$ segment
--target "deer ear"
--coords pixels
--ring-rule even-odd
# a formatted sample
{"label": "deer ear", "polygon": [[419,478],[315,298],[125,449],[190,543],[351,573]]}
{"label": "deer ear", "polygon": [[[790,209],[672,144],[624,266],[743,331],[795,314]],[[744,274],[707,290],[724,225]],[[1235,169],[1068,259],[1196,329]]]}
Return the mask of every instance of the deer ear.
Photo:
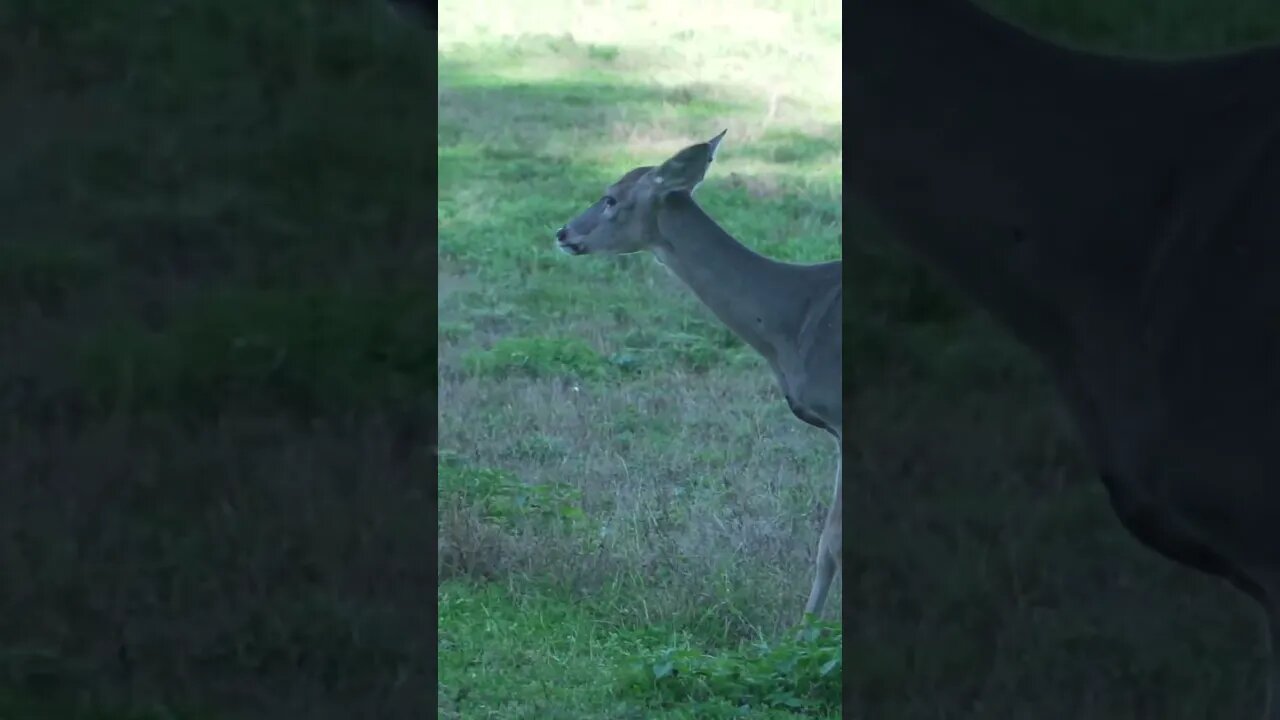
{"label": "deer ear", "polygon": [[692,192],[702,181],[719,145],[727,129],[709,141],[684,148],[662,164],[654,173],[653,182],[663,192]]}
{"label": "deer ear", "polygon": [[727,133],[727,128],[707,142],[709,149],[710,156],[709,161],[714,159],[714,157],[719,145],[724,137]]}

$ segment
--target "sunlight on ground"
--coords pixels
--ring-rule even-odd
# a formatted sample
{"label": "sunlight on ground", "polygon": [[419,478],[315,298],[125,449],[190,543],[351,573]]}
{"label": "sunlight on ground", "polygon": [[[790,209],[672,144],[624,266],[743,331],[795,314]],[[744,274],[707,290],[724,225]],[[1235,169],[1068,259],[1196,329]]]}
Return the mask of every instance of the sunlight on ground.
{"label": "sunlight on ground", "polygon": [[[591,2],[567,0],[556,2],[467,2],[463,0],[447,0],[439,5],[440,49],[445,54],[467,44],[505,42],[541,35],[600,48],[597,52],[607,57],[613,48],[625,51],[619,61],[625,63],[629,53],[643,58],[651,83],[670,86],[698,83],[726,86],[755,96],[764,118],[773,119],[793,103],[815,121],[839,121],[842,74],[840,42],[841,6],[838,2],[681,2],[677,0],[654,0],[650,2]],[[513,63],[493,69],[509,80],[537,80],[557,77],[572,68],[567,59],[551,57],[536,63]],[[796,41],[807,36],[815,38],[813,42]],[[796,73],[801,66],[809,72]]]}

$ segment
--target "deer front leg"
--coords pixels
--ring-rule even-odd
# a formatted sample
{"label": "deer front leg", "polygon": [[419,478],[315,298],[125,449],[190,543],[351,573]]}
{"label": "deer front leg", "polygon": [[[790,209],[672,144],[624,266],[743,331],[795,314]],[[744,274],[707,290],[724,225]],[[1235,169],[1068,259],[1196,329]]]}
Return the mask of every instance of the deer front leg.
{"label": "deer front leg", "polygon": [[842,536],[842,481],[840,463],[838,462],[836,472],[834,500],[829,509],[818,547],[814,580],[804,613],[816,615],[820,613],[833,580],[841,568]]}

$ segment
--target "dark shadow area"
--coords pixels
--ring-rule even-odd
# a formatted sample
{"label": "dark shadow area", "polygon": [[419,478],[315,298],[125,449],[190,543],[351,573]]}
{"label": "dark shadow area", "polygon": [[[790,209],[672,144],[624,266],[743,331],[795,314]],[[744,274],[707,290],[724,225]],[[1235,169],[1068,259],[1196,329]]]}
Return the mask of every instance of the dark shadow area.
{"label": "dark shadow area", "polygon": [[431,141],[431,42],[423,30],[394,22],[381,3],[49,2],[7,2],[0,11],[0,129],[10,141],[0,163],[0,526],[0,717],[406,717],[432,706],[433,643],[431,539],[435,367]]}
{"label": "dark shadow area", "polygon": [[[1263,646],[1256,606],[1225,583],[1171,563],[1136,541],[1121,525],[1041,366],[988,317],[896,241],[855,197],[849,198],[844,219],[846,412],[851,426],[844,469],[847,481],[845,595],[846,714],[877,718],[1160,718],[1253,717],[1261,699]],[[1168,3],[1157,9],[1135,2],[984,2],[979,3],[1048,36],[1093,48],[1167,54],[1214,50],[1278,37],[1280,17],[1270,5],[1243,2],[1228,9],[1211,2]]]}
{"label": "dark shadow area", "polygon": [[[596,181],[601,185],[614,179],[609,169],[600,167],[593,156],[610,145],[586,143],[583,127],[590,128],[590,136],[598,137],[626,127],[669,117],[675,133],[687,126],[690,137],[698,137],[729,114],[742,112],[749,102],[746,96],[736,97],[716,88],[713,98],[708,88],[695,85],[671,88],[655,85],[626,84],[613,76],[604,77],[594,66],[591,46],[560,47],[563,77],[536,81],[509,80],[483,72],[492,59],[487,57],[482,65],[443,57],[440,61],[440,149],[450,154],[442,158],[441,183],[455,184],[495,179],[476,175],[482,164],[468,164],[465,153],[474,152],[482,159],[504,161],[498,166],[503,180],[561,182],[568,193]],[[571,108],[574,124],[549,130],[547,119],[564,112]],[[565,159],[563,148],[572,146],[584,155],[580,163]]]}

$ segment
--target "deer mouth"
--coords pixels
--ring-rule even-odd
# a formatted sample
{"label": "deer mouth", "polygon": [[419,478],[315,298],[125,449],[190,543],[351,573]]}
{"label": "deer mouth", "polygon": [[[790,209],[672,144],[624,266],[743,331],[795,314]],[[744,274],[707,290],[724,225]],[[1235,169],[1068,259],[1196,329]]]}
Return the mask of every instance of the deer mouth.
{"label": "deer mouth", "polygon": [[557,245],[561,251],[571,255],[579,255],[585,253],[586,249],[582,242],[571,239],[572,233],[566,224],[558,229],[555,234]]}
{"label": "deer mouth", "polygon": [[559,249],[567,254],[575,256],[584,254],[588,251],[581,242],[567,239],[557,240],[557,245]]}

